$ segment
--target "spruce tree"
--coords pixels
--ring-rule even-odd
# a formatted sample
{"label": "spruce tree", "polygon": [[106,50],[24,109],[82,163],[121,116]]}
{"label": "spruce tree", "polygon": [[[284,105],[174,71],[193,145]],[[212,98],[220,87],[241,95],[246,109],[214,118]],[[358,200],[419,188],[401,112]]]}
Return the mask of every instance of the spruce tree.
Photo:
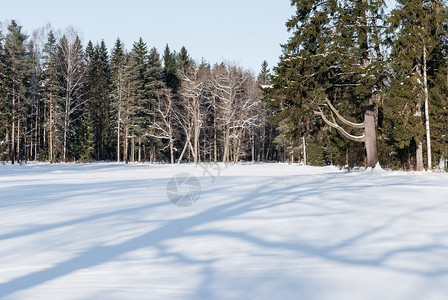
{"label": "spruce tree", "polygon": [[[171,89],[175,94],[180,87],[180,81],[176,72],[176,52],[171,52],[167,43],[164,51],[163,58],[163,62],[164,66],[163,71],[163,75],[166,86]],[[188,61],[188,55],[183,47],[184,51],[181,58],[184,60],[183,64],[186,64],[186,61]]]}
{"label": "spruce tree", "polygon": [[[379,28],[381,24],[383,1],[332,1],[292,0],[292,5],[296,6],[296,14],[286,23],[288,30],[294,34],[283,47],[284,52],[278,65],[274,70],[275,74],[272,81],[273,87],[268,93],[269,102],[278,111],[277,120],[288,120],[291,135],[296,139],[316,127],[325,129],[327,125],[336,129],[343,138],[365,143],[367,166],[372,167],[377,163],[377,154],[375,120],[376,100],[383,87],[381,43]],[[338,114],[338,118],[345,124],[363,131],[363,135],[355,136],[334,121],[325,117],[324,106],[331,108],[333,112],[339,111],[354,121],[349,121]],[[318,112],[325,124],[315,119],[312,115],[313,110]]]}
{"label": "spruce tree", "polygon": [[91,120],[88,122],[93,126],[89,130],[93,131],[94,138],[95,156],[97,160],[103,160],[107,158],[107,155],[110,144],[111,135],[110,126],[110,69],[108,53],[104,41],[94,47],[90,41],[86,48],[86,52],[88,59],[88,70],[87,74],[88,88],[88,99],[87,112]]}
{"label": "spruce tree", "polygon": [[[148,100],[143,103],[139,104],[139,109],[146,114],[142,116],[143,120],[142,125],[144,129],[145,134],[147,137],[150,130],[150,126],[155,120],[155,115],[154,111],[156,103],[160,97],[160,94],[164,85],[162,79],[163,73],[162,75],[163,70],[161,65],[160,56],[156,49],[157,48],[152,48],[149,54],[148,59],[148,63],[147,67],[148,77],[147,87],[148,91]],[[152,161],[156,161],[156,153],[155,148],[158,141],[153,138],[150,142]]]}
{"label": "spruce tree", "polygon": [[123,118],[125,110],[126,88],[125,72],[126,62],[126,57],[123,45],[119,39],[117,39],[112,51],[110,65],[111,63],[111,106],[113,117],[111,117],[111,121],[114,125],[116,149],[117,162],[120,162],[121,158],[122,130],[123,122]]}
{"label": "spruce tree", "polygon": [[109,151],[111,137],[110,122],[110,75],[111,77],[110,68],[109,57],[107,48],[103,39],[100,44],[96,46],[97,60],[97,88],[98,90],[97,121],[94,125],[97,132],[96,134],[98,142],[101,146],[99,150],[99,158],[102,160],[109,158],[107,154]]}
{"label": "spruce tree", "polygon": [[190,62],[191,60],[190,56],[186,48],[183,46],[179,52],[176,58],[176,62],[177,66],[178,69],[185,70]]}
{"label": "spruce tree", "polygon": [[133,162],[135,161],[135,146],[137,141],[137,146],[142,147],[140,143],[144,137],[145,127],[149,113],[150,105],[150,101],[148,85],[148,51],[146,43],[140,37],[139,41],[134,43],[133,48],[129,55],[129,62],[126,69],[127,93],[128,93],[127,102],[125,131],[126,139],[125,148],[128,149],[128,138],[130,143],[129,159]]}

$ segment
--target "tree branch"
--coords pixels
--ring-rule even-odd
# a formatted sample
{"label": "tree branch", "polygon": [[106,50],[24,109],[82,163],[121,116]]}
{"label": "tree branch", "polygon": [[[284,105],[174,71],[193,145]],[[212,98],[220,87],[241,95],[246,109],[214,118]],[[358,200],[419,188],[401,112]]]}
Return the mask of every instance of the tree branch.
{"label": "tree branch", "polygon": [[321,116],[325,123],[330,126],[336,129],[346,138],[353,141],[360,142],[364,142],[365,138],[364,134],[361,136],[355,136],[350,134],[344,130],[345,129],[339,126],[339,125],[332,122],[328,120],[325,116],[321,110],[320,112],[314,111],[314,114],[317,115]]}
{"label": "tree branch", "polygon": [[364,127],[364,123],[354,123],[347,120],[339,114],[339,113],[327,98],[325,98],[326,103],[328,104],[331,109],[341,121],[344,124],[353,128],[363,129]]}

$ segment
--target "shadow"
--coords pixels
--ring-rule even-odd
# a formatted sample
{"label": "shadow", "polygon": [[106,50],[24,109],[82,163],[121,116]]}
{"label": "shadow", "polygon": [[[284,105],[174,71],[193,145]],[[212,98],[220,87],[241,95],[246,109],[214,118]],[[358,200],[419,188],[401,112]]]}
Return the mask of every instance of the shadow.
{"label": "shadow", "polygon": [[[270,178],[269,183],[252,188],[243,189],[244,194],[233,200],[225,195],[232,195],[231,190],[239,182],[244,182],[243,177],[219,178],[216,183],[207,185],[207,177],[199,178],[203,187],[200,202],[211,198],[216,199],[217,195],[225,199],[225,203],[219,204],[206,203],[209,207],[190,216],[169,220],[158,228],[118,244],[94,246],[66,260],[44,270],[37,271],[0,284],[0,298],[22,290],[28,289],[77,271],[110,262],[127,253],[148,247],[153,247],[159,250],[159,257],[169,257],[181,263],[201,265],[203,281],[197,288],[197,294],[192,298],[214,298],[214,292],[212,286],[215,270],[213,264],[219,259],[193,259],[181,253],[171,251],[163,242],[177,238],[214,236],[227,238],[251,244],[260,249],[284,250],[309,257],[316,257],[329,261],[351,266],[364,266],[428,277],[448,275],[448,266],[440,265],[428,270],[419,270],[404,266],[394,266],[387,263],[390,258],[403,253],[424,253],[435,250],[448,251],[447,246],[436,242],[423,244],[418,246],[399,246],[368,258],[358,258],[340,254],[341,250],[349,249],[354,245],[375,234],[387,231],[401,220],[410,219],[422,212],[437,209],[437,206],[427,206],[393,214],[383,222],[370,224],[365,230],[341,241],[333,245],[317,246],[299,239],[286,241],[270,241],[262,238],[262,232],[257,235],[233,230],[201,229],[196,228],[222,220],[228,220],[239,217],[248,222],[252,220],[245,215],[262,210],[266,210],[266,221],[269,221],[269,211],[292,203],[305,207],[312,207],[320,212],[312,213],[306,212],[295,217],[310,217],[323,219],[338,216],[352,217],[360,203],[365,203],[358,197],[373,186],[368,182],[353,182],[353,185],[340,186],[339,178],[343,179],[338,172],[338,178],[330,177],[323,181],[326,177],[312,178],[308,176],[293,176],[299,183],[283,186],[281,178]],[[118,217],[168,204],[167,202],[122,209],[58,223],[31,228],[0,236],[0,241],[108,217]],[[149,182],[145,180],[134,181],[115,181],[107,187],[100,187],[101,184],[83,185],[71,185],[70,190],[96,190],[100,193],[108,193],[117,190],[140,188]],[[342,192],[350,197],[334,198],[330,201],[319,197]],[[335,208],[328,204],[338,201],[350,204],[352,208],[342,207]],[[406,179],[389,185],[397,186],[406,185]],[[294,280],[284,273],[284,281],[291,281],[291,287]],[[384,178],[381,188],[387,187],[389,178]],[[154,184],[163,184],[167,179],[154,180]],[[305,200],[312,196],[319,199],[315,201]],[[39,190],[39,186],[30,186],[31,190],[35,189]],[[57,192],[63,193],[64,187],[60,187]],[[255,182],[264,178],[253,178]],[[42,186],[40,192],[49,186]],[[87,196],[90,192],[80,193]],[[22,198],[29,191],[24,191]]]}

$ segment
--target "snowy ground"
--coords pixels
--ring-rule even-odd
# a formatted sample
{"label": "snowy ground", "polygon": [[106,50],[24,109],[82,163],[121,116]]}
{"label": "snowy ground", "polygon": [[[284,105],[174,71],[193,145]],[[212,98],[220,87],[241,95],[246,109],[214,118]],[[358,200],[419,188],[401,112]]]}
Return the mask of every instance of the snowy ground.
{"label": "snowy ground", "polygon": [[[0,298],[15,299],[446,299],[448,290],[448,174],[386,172],[379,170],[347,173],[331,167],[320,168],[280,164],[242,165],[217,168],[182,165],[118,165],[110,163],[86,165],[38,164],[0,166]],[[200,181],[201,191],[196,203],[188,208],[172,205],[167,196],[167,184],[172,176],[179,173],[193,174]],[[196,198],[198,190],[181,187],[178,192]]]}

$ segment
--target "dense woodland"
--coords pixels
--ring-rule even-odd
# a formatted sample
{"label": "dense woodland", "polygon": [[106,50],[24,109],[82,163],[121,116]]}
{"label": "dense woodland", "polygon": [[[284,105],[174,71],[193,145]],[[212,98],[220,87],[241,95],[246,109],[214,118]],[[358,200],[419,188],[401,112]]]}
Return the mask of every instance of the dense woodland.
{"label": "dense woodland", "polygon": [[275,120],[284,127],[277,127],[291,137],[293,142],[304,138],[308,147],[308,160],[313,164],[331,163],[343,166],[375,166],[378,161],[384,167],[412,170],[431,169],[435,166],[445,168],[448,155],[448,71],[447,9],[446,2],[438,0],[398,0],[394,9],[385,14],[385,1],[369,0],[349,1],[291,0],[297,13],[285,24],[292,36],[283,47],[283,53],[272,77],[272,85],[265,89],[266,98],[276,112]]}
{"label": "dense woodland", "polygon": [[150,49],[142,39],[134,43],[128,52],[118,38],[110,54],[104,42],[95,45],[89,41],[84,48],[77,33],[70,29],[58,36],[49,28],[36,31],[28,37],[16,22],[12,20],[0,42],[1,66],[0,93],[1,109],[0,158],[14,162],[31,160],[55,162],[113,160],[120,162],[196,162],[280,160],[281,145],[275,145],[275,129],[268,121],[269,111],[264,103],[259,85],[265,84],[268,77],[266,63],[258,79],[250,72],[233,63],[225,62],[211,66],[205,61],[198,63],[191,59],[186,49],[182,48],[179,52],[171,51],[168,44],[161,56],[155,48]]}
{"label": "dense woodland", "polygon": [[443,1],[399,0],[395,9],[386,14],[384,1],[371,0],[348,1],[291,0],[297,12],[285,24],[292,37],[285,43],[277,66],[270,72],[266,62],[257,76],[234,63],[224,62],[211,65],[204,60],[198,62],[191,59],[187,50],[172,51],[167,44],[162,54],[139,39],[128,51],[118,38],[110,52],[104,42],[96,44],[89,42],[84,46],[77,33],[71,29],[59,34],[47,27],[27,35],[15,21],[8,22],[0,35],[0,160],[16,162],[31,160],[54,162],[109,160],[121,162],[182,162],[299,161],[313,165],[366,166],[373,167],[379,162],[383,167],[411,170],[445,168],[448,155],[448,72],[447,6]]}

